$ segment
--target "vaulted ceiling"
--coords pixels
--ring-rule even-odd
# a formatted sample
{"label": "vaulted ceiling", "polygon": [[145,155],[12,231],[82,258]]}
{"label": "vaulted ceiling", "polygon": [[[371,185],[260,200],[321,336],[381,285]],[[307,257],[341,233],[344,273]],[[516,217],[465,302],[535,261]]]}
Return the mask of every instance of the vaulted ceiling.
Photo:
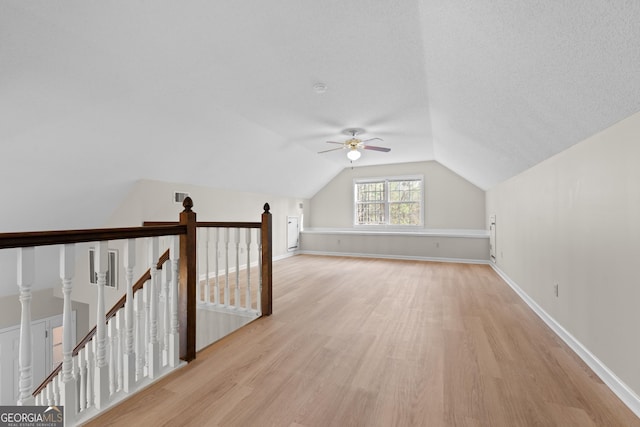
{"label": "vaulted ceiling", "polygon": [[[354,166],[434,159],[485,190],[620,120],[640,110],[640,1],[584,0],[580,2],[487,0],[349,0],[133,1],[3,0],[0,4],[0,185],[4,201],[0,219],[0,231],[69,227],[99,226],[134,181],[142,178],[309,198],[349,163],[343,151],[316,154],[330,147],[325,140],[344,141],[343,128],[364,127],[367,137],[381,137],[391,153],[366,151]],[[323,94],[313,90],[319,81],[328,87]]]}

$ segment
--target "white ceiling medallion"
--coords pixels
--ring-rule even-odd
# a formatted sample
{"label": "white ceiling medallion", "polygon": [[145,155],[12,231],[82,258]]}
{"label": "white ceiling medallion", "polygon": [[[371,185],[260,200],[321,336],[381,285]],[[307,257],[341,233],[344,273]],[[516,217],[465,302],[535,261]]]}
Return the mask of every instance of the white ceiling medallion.
{"label": "white ceiling medallion", "polygon": [[327,86],[325,83],[319,82],[313,85],[313,89],[316,93],[321,94],[326,92],[327,90]]}

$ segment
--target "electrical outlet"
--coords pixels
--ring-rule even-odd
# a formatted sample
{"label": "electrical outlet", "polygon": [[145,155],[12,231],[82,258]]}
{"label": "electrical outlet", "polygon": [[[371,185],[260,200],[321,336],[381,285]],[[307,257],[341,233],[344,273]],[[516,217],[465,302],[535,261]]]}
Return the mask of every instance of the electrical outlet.
{"label": "electrical outlet", "polygon": [[556,297],[559,297],[559,284],[557,283],[555,284],[554,285],[554,293]]}

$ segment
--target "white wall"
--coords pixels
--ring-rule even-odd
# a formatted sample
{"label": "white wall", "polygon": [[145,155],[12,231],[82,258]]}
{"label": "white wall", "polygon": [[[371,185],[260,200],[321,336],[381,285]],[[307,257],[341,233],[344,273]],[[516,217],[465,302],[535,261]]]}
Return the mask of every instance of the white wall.
{"label": "white wall", "polygon": [[[35,248],[35,258],[36,268],[34,280],[32,284],[32,290],[39,290],[61,285],[59,277],[59,262],[57,257],[59,253],[59,246],[43,246]],[[5,296],[15,295],[19,292],[17,284],[17,267],[18,249],[0,249],[0,297]]]}
{"label": "white wall", "polygon": [[[36,290],[32,291],[31,309],[31,319],[34,321],[58,315],[63,314],[63,299],[54,297],[52,288]],[[21,306],[18,295],[12,295],[8,296],[0,297],[0,329],[6,328],[19,325],[21,320]],[[76,335],[79,339],[88,333],[88,326],[89,309],[87,304],[72,302],[72,309],[76,311]]]}
{"label": "white wall", "polygon": [[[173,202],[173,191],[188,192],[194,203],[193,211],[196,212],[198,221],[235,221],[260,222],[264,204],[269,203],[271,209],[273,226],[273,252],[274,258],[288,255],[286,237],[287,216],[300,216],[309,205],[308,200],[263,194],[240,192],[183,184],[179,184],[148,180],[139,180],[132,188],[103,227],[126,227],[139,226],[145,221],[178,221],[179,214],[183,209],[182,205]],[[88,268],[88,252],[90,244],[77,245],[76,281],[79,285],[74,285],[73,299],[90,304],[90,321],[95,325],[97,290],[96,285],[89,285]],[[125,292],[125,280],[122,256],[122,245],[111,241],[109,247],[120,250],[119,263],[120,269],[118,290],[105,288],[105,298],[107,311]],[[134,276],[134,281],[148,268],[141,263],[147,259],[142,242],[138,246],[138,263]],[[57,289],[57,295],[61,297],[61,292]],[[298,208],[301,202],[305,208]]]}
{"label": "white wall", "polygon": [[[548,313],[635,392],[640,395],[640,341],[637,330],[640,323],[640,275],[637,268],[640,252],[640,112],[490,190],[487,194],[487,216],[495,213],[497,217],[497,265],[504,272]],[[559,296],[555,297],[553,286],[559,283]]]}
{"label": "white wall", "polygon": [[485,192],[435,161],[420,162],[386,165],[346,168],[311,198],[310,220],[308,226],[315,228],[353,228],[353,179],[358,178],[411,175],[423,175],[425,188],[425,210],[424,227],[428,229],[485,229]]}

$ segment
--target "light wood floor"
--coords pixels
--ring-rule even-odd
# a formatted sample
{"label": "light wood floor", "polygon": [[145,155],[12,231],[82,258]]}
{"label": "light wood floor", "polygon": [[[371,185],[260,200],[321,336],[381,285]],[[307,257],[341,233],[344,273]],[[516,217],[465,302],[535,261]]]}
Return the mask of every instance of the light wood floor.
{"label": "light wood floor", "polygon": [[274,315],[257,321],[200,352],[195,361],[94,421],[91,425],[148,426],[449,426],[640,426],[638,418],[558,339],[488,266],[311,256],[298,256],[274,263]]}

